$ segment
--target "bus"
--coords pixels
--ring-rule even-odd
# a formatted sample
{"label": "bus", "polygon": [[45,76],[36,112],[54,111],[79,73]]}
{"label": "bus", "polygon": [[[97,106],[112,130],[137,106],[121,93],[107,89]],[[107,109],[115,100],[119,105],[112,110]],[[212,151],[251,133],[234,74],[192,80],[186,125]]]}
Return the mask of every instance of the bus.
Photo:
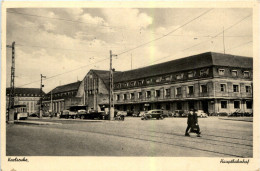
{"label": "bus", "polygon": [[15,105],[14,108],[14,119],[17,120],[23,119],[27,119],[29,114],[28,114],[26,105]]}

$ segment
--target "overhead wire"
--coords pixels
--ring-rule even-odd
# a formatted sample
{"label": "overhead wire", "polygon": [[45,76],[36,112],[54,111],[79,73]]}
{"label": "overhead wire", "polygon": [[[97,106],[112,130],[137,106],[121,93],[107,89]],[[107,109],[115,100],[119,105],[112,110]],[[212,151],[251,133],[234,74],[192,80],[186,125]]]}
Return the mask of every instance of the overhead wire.
{"label": "overhead wire", "polygon": [[149,41],[145,43],[139,45],[135,47],[128,50],[122,52],[116,55],[118,55],[118,56],[123,54],[134,50],[144,46],[151,43],[152,42],[156,41],[168,36],[169,35],[174,32],[187,25],[197,19],[201,17],[206,14],[212,10],[214,9],[209,9],[198,16],[192,19],[185,23],[173,30],[162,36],[155,39]]}
{"label": "overhead wire", "polygon": [[[201,42],[190,47],[184,49],[181,51],[185,51],[192,48],[204,43],[212,39],[217,37],[222,34],[223,34],[223,30],[222,29],[222,31],[218,33],[214,36],[207,40]],[[240,23],[252,15],[250,14],[246,16],[241,19],[235,23],[225,29],[224,30],[225,31],[226,31],[232,28],[236,25]]]}

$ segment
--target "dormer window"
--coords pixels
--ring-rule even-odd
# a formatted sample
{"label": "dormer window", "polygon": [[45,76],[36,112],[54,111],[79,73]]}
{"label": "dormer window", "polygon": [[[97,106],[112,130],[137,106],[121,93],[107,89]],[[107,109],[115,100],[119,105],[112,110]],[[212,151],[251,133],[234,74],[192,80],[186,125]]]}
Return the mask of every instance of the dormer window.
{"label": "dormer window", "polygon": [[233,77],[237,77],[238,73],[237,70],[232,70],[231,73]]}
{"label": "dormer window", "polygon": [[176,77],[177,81],[178,80],[183,78],[183,74],[177,74]]}
{"label": "dormer window", "polygon": [[225,71],[225,69],[218,69],[219,76],[220,75],[224,75]]}
{"label": "dormer window", "polygon": [[209,71],[208,69],[204,69],[200,70],[200,76],[207,76]]}
{"label": "dormer window", "polygon": [[190,78],[194,77],[194,72],[190,71],[192,72],[188,72],[188,78]]}
{"label": "dormer window", "polygon": [[243,74],[245,78],[249,78],[249,71],[244,71]]}
{"label": "dormer window", "polygon": [[152,83],[152,79],[147,79],[146,82],[148,84]]}
{"label": "dormer window", "polygon": [[159,82],[161,82],[162,78],[163,77],[160,77],[156,78],[156,80],[157,84]]}

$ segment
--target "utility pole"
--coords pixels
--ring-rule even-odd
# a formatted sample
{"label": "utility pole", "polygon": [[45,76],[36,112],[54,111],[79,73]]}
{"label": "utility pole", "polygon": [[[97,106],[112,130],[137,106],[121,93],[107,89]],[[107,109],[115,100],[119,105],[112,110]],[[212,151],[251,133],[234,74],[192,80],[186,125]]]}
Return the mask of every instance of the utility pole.
{"label": "utility pole", "polygon": [[15,41],[14,43],[13,41],[11,46],[9,45],[5,46],[8,48],[12,48],[12,60],[11,73],[10,90],[9,95],[8,114],[8,123],[13,123],[14,121],[14,98],[15,90],[14,85],[15,79],[14,81],[15,75]]}
{"label": "utility pole", "polygon": [[44,77],[41,73],[40,77],[41,75],[40,89],[40,108],[39,117],[42,118],[42,112],[43,114],[42,107],[43,107],[42,104],[42,87],[44,87],[44,85],[42,83],[42,79],[47,77],[45,75]]}
{"label": "utility pole", "polygon": [[51,92],[51,105],[50,103],[51,111],[51,115],[53,115],[53,111],[52,107],[53,109],[52,104],[52,89]]}
{"label": "utility pole", "polygon": [[112,57],[114,56],[118,56],[111,53],[113,52],[110,50],[110,70],[109,85],[110,83],[109,92],[109,119],[112,120],[113,120],[114,116],[114,105],[113,90],[113,74],[112,61]]}

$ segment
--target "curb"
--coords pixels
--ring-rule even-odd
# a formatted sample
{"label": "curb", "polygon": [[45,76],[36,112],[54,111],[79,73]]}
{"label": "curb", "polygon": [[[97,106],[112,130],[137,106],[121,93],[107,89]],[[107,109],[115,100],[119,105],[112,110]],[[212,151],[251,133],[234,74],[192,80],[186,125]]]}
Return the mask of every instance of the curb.
{"label": "curb", "polygon": [[43,122],[39,121],[40,122],[34,121],[14,121],[15,124],[26,124],[41,125],[62,125],[62,123],[47,122]]}
{"label": "curb", "polygon": [[253,122],[253,120],[249,120],[237,119],[231,119],[223,118],[219,118],[217,119],[224,120],[237,121],[249,122]]}

